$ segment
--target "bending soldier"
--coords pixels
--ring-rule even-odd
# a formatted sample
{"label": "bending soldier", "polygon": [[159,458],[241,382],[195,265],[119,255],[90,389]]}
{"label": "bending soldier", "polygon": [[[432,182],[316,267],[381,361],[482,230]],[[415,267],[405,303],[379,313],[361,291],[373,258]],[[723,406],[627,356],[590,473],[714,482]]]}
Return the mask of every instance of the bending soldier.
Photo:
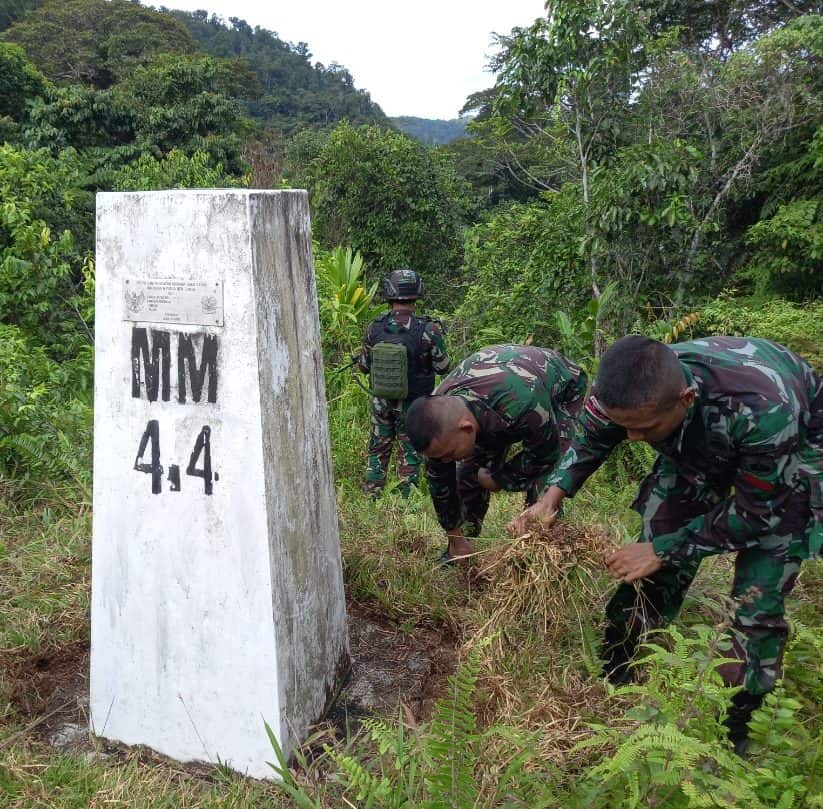
{"label": "bending soldier", "polygon": [[[587,379],[584,372],[557,352],[548,349],[518,345],[494,345],[472,354],[443,380],[433,396],[418,400],[408,411],[406,425],[411,443],[427,457],[426,473],[438,520],[450,539],[443,557],[445,561],[475,552],[470,538],[478,537],[493,491],[526,491],[526,503],[533,503],[569,440],[574,422],[585,398]],[[507,460],[510,448],[521,441],[522,449]]]}
{"label": "bending soldier", "polygon": [[442,325],[431,317],[415,315],[415,302],[424,296],[424,286],[419,274],[409,269],[399,269],[392,272],[383,282],[383,297],[389,303],[390,311],[372,322],[367,328],[358,362],[361,372],[372,375],[371,424],[365,490],[376,499],[384,487],[394,439],[399,440],[401,456],[398,465],[401,493],[407,497],[412,485],[418,485],[421,459],[405,434],[404,422],[406,410],[416,398],[432,393],[435,383],[435,373],[444,374],[450,369]]}
{"label": "bending soldier", "polygon": [[744,687],[735,695],[725,723],[738,753],[745,753],[750,715],[781,675],[781,664],[787,633],[783,600],[794,586],[802,560],[820,552],[823,533],[823,384],[812,368],[786,348],[767,340],[714,337],[669,346],[638,335],[620,338],[602,357],[600,370],[581,419],[582,428],[564,456],[539,501],[510,523],[509,529],[519,534],[535,523],[550,526],[563,499],[574,494],[621,440],[647,441],[659,454],[652,472],[643,483],[633,506],[643,518],[640,542],[623,547],[606,560],[612,574],[623,581],[607,607],[604,643],[605,673],[616,684],[630,678],[629,664],[645,631],[674,619],[703,557],[719,553],[737,553],[732,595],[739,601],[730,634],[735,663],[724,664],[720,671],[727,685]]}

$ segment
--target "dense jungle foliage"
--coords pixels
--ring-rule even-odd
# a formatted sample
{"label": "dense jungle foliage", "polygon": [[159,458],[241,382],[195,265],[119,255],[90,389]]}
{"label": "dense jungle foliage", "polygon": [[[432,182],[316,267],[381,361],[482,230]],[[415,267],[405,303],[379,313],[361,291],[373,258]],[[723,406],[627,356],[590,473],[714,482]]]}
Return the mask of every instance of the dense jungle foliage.
{"label": "dense jungle foliage", "polygon": [[249,102],[248,111],[253,118],[261,120],[269,129],[291,132],[307,127],[328,126],[344,119],[356,124],[374,123],[389,127],[389,122],[378,105],[371,101],[368,92],[355,89],[353,77],[345,67],[335,63],[326,66],[320,63],[312,64],[308,43],[301,42],[294,45],[283,41],[274,33],[257,27],[253,28],[241,19],[231,17],[227,27],[221,19],[202,11],[191,12],[170,11],[184,25],[203,49],[211,56],[228,59],[243,58],[257,77],[259,90]]}
{"label": "dense jungle foliage", "polygon": [[[823,372],[823,18],[808,0],[549,0],[547,15],[500,37],[492,87],[467,99],[468,136],[430,148],[396,130],[343,66],[313,64],[307,43],[290,44],[240,19],[158,10],[123,0],[0,0],[0,805],[500,807],[823,807],[823,567],[807,563],[790,608],[793,630],[784,682],[756,715],[752,760],[732,756],[718,724],[730,696],[717,677],[728,610],[728,559],[707,566],[684,609],[683,621],[649,647],[642,683],[614,691],[597,679],[598,616],[609,587],[598,561],[604,536],[620,543],[638,529],[630,501],[651,457],[641,446],[617,453],[570,505],[566,519],[573,540],[558,549],[514,544],[503,528],[521,504],[515,497],[496,497],[479,548],[497,560],[487,588],[433,563],[443,541],[424,491],[371,503],[360,490],[368,428],[368,398],[343,368],[377,310],[376,283],[391,268],[408,265],[424,274],[428,309],[444,320],[453,358],[494,341],[532,342],[559,348],[593,372],[605,344],[627,331],[671,341],[709,334],[758,335],[786,343]],[[27,661],[87,645],[94,323],[94,195],[96,191],[201,187],[301,187],[309,192],[346,582],[350,599],[407,633],[436,630],[451,649],[466,652],[429,716],[374,717],[342,740],[322,731],[290,771],[280,762],[285,791],[244,780],[219,766],[210,778],[139,757],[53,751],[35,732],[39,719],[21,708]]]}

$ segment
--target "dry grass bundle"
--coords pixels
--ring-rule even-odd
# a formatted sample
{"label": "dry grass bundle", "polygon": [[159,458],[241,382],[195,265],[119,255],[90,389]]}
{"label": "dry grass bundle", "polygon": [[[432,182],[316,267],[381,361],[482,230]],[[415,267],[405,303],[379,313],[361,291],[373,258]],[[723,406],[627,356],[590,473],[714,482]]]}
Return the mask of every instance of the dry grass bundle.
{"label": "dry grass bundle", "polygon": [[625,708],[625,700],[609,697],[600,679],[567,669],[558,676],[533,676],[529,682],[515,681],[507,675],[490,671],[481,676],[478,692],[480,696],[479,715],[487,726],[503,723],[537,734],[540,757],[564,767],[576,767],[592,757],[592,750],[574,751],[574,746],[592,735],[588,722],[595,718],[601,721],[608,721],[610,717],[618,717]]}
{"label": "dry grass bundle", "polygon": [[500,651],[521,639],[524,633],[539,634],[542,640],[549,643],[556,641],[574,626],[582,629],[582,616],[597,614],[602,609],[603,595],[607,586],[604,572],[603,553],[614,546],[613,539],[601,529],[558,523],[547,536],[528,533],[484,554],[478,575],[490,583],[485,597],[489,616],[479,631],[480,636],[493,635]]}
{"label": "dry grass bundle", "polygon": [[585,671],[587,664],[579,657],[587,635],[602,616],[604,599],[613,586],[602,557],[617,544],[604,529],[559,523],[547,535],[525,534],[482,554],[478,575],[487,582],[483,600],[483,619],[474,637],[492,636],[479,686],[479,713],[485,724],[504,722],[538,733],[541,756],[561,766],[576,765],[592,752],[572,753],[574,745],[591,734],[586,719],[594,715],[605,717],[613,710],[599,677]]}

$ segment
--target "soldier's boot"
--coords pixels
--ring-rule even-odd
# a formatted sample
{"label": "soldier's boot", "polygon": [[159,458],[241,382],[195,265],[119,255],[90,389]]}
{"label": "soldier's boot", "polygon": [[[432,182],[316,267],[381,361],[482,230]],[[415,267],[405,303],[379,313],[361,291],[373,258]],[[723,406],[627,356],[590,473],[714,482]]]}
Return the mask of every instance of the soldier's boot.
{"label": "soldier's boot", "polygon": [[383,480],[368,480],[364,483],[363,488],[364,493],[372,500],[378,500],[385,485],[385,479]]}
{"label": "soldier's boot", "polygon": [[764,694],[754,694],[745,690],[743,690],[734,695],[729,706],[728,713],[723,723],[727,730],[728,739],[732,743],[735,753],[742,758],[746,757],[748,750],[749,722],[754,711],[760,707],[764,698]]}
{"label": "soldier's boot", "polygon": [[[474,545],[473,540],[478,537],[482,528],[482,520],[478,522],[472,519],[464,520],[461,527],[464,540],[468,542],[468,546],[463,542],[458,543],[466,547],[470,547]],[[440,562],[454,564],[457,560],[451,555],[452,545],[452,540],[450,539],[445,551],[440,555]],[[470,552],[474,552],[472,547]]]}
{"label": "soldier's boot", "polygon": [[638,645],[639,633],[630,631],[625,625],[608,624],[605,629],[601,654],[603,661],[602,676],[606,677],[612,685],[617,686],[623,685],[633,680],[633,672],[631,664]]}

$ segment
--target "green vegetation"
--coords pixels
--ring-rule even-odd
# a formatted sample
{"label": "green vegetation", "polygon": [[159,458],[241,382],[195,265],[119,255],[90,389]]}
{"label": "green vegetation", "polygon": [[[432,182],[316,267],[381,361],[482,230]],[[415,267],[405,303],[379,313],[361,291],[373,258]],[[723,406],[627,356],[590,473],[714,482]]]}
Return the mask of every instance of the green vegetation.
{"label": "green vegetation", "polygon": [[[639,525],[629,503],[652,458],[644,446],[622,447],[570,503],[551,543],[514,539],[504,529],[522,502],[512,495],[495,496],[479,545],[477,577],[436,565],[444,540],[424,490],[405,500],[390,492],[376,505],[361,493],[368,429],[368,398],[345,368],[376,308],[375,283],[386,271],[407,263],[422,273],[456,358],[490,341],[527,341],[558,347],[593,370],[606,342],[630,329],[671,341],[715,333],[763,336],[781,341],[823,370],[821,215],[823,23],[806,0],[619,2],[552,0],[552,15],[502,38],[494,87],[467,100],[472,136],[432,149],[396,131],[343,67],[312,65],[310,51],[233,17],[227,24],[205,12],[160,12],[125,0],[0,0],[0,805],[12,808],[106,806],[632,807],[823,807],[823,566],[807,563],[789,605],[793,628],[783,684],[754,716],[752,759],[733,758],[719,724],[729,696],[717,677],[731,568],[726,556],[705,564],[675,628],[652,639],[636,685],[610,690],[597,676],[598,620],[611,585],[602,569],[602,549],[633,537]],[[285,774],[287,790],[243,779],[222,768],[182,768],[142,750],[113,750],[94,740],[57,750],[47,740],[54,687],[42,672],[61,665],[81,679],[89,633],[94,235],[94,191],[179,187],[278,187],[309,188],[346,588],[353,604],[413,637],[429,632],[459,665],[431,682],[435,708],[371,718],[342,738],[321,725]]]}
{"label": "green vegetation", "polygon": [[326,137],[318,137],[313,133],[298,139],[287,152],[286,175],[293,185],[308,188],[311,195],[314,232],[322,243],[329,245],[348,244],[360,252],[376,276],[403,266],[410,266],[423,275],[432,298],[439,304],[452,299],[452,286],[458,275],[462,253],[462,232],[472,209],[467,185],[443,156],[432,152],[403,135],[371,126],[357,128],[345,122],[335,127]]}
{"label": "green vegetation", "polygon": [[[731,690],[723,687],[715,670],[724,660],[715,650],[717,630],[698,626],[688,636],[676,630],[667,633],[671,644],[650,643],[643,662],[650,674],[647,687],[623,687],[610,694],[611,701],[643,695],[647,701],[627,711],[612,724],[592,723],[590,736],[575,746],[575,752],[606,748],[615,752],[571,784],[560,768],[540,755],[537,736],[522,728],[494,725],[480,731],[473,709],[477,684],[482,675],[482,654],[489,638],[474,645],[457,674],[449,678],[447,694],[436,705],[431,722],[424,728],[408,727],[402,717],[396,722],[365,720],[365,738],[377,751],[376,762],[368,769],[361,758],[327,748],[328,755],[340,770],[350,796],[360,804],[388,809],[489,806],[562,807],[737,807],[803,806],[806,799],[815,800],[813,772],[820,750],[796,716],[803,705],[780,688],[771,694],[753,722],[752,739],[757,748],[748,766],[716,740],[720,732],[718,718]],[[323,807],[289,772],[281,756],[279,770],[285,781],[284,789],[300,806]],[[816,642],[807,636],[796,644]],[[683,683],[695,685],[684,691]]]}
{"label": "green vegetation", "polygon": [[277,131],[292,132],[307,127],[328,127],[342,120],[357,124],[374,124],[388,126],[389,122],[378,105],[371,101],[368,91],[354,88],[354,79],[346,68],[336,63],[325,66],[319,63],[312,65],[309,47],[304,41],[294,45],[282,41],[274,33],[258,27],[253,28],[245,21],[232,16],[228,26],[213,14],[210,18],[205,11],[185,12],[171,11],[172,16],[181,22],[205,51],[215,57],[231,59],[239,57],[246,60],[257,79],[259,90],[249,102],[248,111],[253,118],[263,121],[268,128]]}
{"label": "green vegetation", "polygon": [[[753,40],[717,36],[683,45],[681,28],[662,26],[631,3],[554,3],[552,21],[542,20],[504,40],[496,88],[472,102],[479,106],[475,142],[533,194],[534,202],[490,217],[496,229],[494,243],[517,242],[543,210],[550,229],[560,226],[560,236],[535,243],[536,253],[568,244],[572,249],[553,260],[526,263],[529,286],[551,294],[558,278],[575,284],[578,295],[598,297],[607,281],[617,280],[622,290],[611,317],[615,334],[631,326],[644,306],[667,318],[697,310],[704,299],[732,286],[761,294],[809,298],[820,293],[822,275],[816,250],[819,161],[815,161],[821,115],[819,75],[821,17],[797,17]],[[540,316],[531,305],[518,320],[520,333],[541,333]],[[519,294],[510,285],[498,290],[484,284],[473,296]],[[489,225],[482,224],[478,232],[481,247]],[[732,12],[745,17],[743,3]],[[569,268],[569,251],[579,264]],[[507,194],[516,199],[516,185]]]}
{"label": "green vegetation", "polygon": [[160,14],[127,0],[68,0],[60,3],[46,3],[18,19],[3,35],[4,40],[19,44],[41,71],[57,82],[67,84],[82,83],[105,89],[129,76],[137,67],[149,64],[162,53],[193,54],[197,48],[185,28],[168,15]]}

